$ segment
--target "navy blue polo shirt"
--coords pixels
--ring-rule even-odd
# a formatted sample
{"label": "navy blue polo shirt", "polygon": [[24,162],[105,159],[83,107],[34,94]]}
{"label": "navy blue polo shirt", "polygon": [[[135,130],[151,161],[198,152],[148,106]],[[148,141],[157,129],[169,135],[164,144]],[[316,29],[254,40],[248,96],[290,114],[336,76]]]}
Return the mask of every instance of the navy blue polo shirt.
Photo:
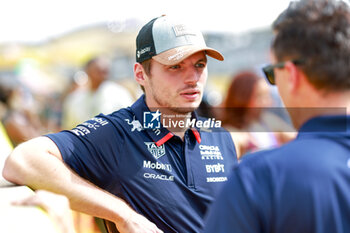
{"label": "navy blue polo shirt", "polygon": [[165,128],[156,129],[143,129],[143,113],[149,111],[143,96],[129,108],[122,109],[109,115],[100,115],[91,119],[71,130],[48,135],[57,145],[65,162],[82,177],[126,201],[139,213],[143,215],[165,232],[201,232],[204,216],[208,207],[213,201],[221,185],[225,182],[230,171],[237,160],[233,142],[229,133],[223,130],[215,132],[193,128],[186,131],[183,141]]}
{"label": "navy blue polo shirt", "polygon": [[235,167],[228,181],[212,206],[207,218],[205,232],[234,232],[241,233],[272,232],[295,233],[306,232],[323,233],[350,232],[350,116],[322,116],[310,120],[302,126],[295,140],[279,148],[250,155]]}

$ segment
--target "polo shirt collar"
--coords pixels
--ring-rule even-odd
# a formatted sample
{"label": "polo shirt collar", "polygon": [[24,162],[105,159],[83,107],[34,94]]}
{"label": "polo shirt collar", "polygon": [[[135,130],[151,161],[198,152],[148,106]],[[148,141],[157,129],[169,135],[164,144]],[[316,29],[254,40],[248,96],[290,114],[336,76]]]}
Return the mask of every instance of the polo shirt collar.
{"label": "polo shirt collar", "polygon": [[349,134],[350,132],[350,116],[348,115],[328,115],[326,116],[321,116],[315,117],[309,120],[305,123],[302,126],[299,131],[299,135],[298,136],[303,133],[330,133]]}
{"label": "polo shirt collar", "polygon": [[[158,147],[162,145],[174,136],[175,135],[166,128],[161,125],[160,129],[144,129],[149,135],[156,144]],[[140,122],[143,127],[144,124],[144,112],[150,112],[150,110],[146,104],[145,99],[145,95],[143,94],[130,108],[131,110],[134,114],[136,119]],[[201,141],[200,130],[196,128],[191,128],[191,130],[196,139],[196,140],[199,144]],[[196,112],[192,112],[192,117],[194,117],[198,119],[197,113]]]}

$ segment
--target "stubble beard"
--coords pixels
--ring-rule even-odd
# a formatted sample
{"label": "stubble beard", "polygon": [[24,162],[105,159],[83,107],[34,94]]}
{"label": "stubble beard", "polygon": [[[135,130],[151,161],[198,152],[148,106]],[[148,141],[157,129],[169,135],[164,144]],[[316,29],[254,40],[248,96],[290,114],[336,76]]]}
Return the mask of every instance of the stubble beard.
{"label": "stubble beard", "polygon": [[[152,91],[152,93],[151,93],[155,102],[156,102],[158,106],[161,106],[161,108],[165,109],[169,112],[173,113],[174,114],[187,114],[196,110],[199,106],[199,104],[196,105],[198,106],[192,107],[181,107],[175,106],[173,105],[177,103],[172,103],[167,100],[171,99],[173,98],[161,98],[158,94],[157,92]],[[153,85],[151,86],[152,90],[154,90],[156,89],[153,89]]]}

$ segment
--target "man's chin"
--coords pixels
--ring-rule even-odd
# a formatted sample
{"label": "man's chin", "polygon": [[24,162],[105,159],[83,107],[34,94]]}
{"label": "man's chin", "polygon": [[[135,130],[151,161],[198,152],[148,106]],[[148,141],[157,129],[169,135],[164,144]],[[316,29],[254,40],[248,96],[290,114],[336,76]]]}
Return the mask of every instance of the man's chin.
{"label": "man's chin", "polygon": [[201,103],[195,102],[190,102],[185,103],[180,105],[182,106],[178,105],[180,106],[176,108],[176,111],[180,113],[187,113],[192,112],[198,108],[200,104]]}

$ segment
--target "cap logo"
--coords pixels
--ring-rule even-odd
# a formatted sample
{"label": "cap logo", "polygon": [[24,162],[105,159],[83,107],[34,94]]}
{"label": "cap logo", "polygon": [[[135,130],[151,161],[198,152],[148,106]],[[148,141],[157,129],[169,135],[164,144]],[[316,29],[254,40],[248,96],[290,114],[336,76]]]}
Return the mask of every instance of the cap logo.
{"label": "cap logo", "polygon": [[190,51],[190,49],[186,48],[188,49],[183,48],[179,47],[181,48],[176,48],[176,53],[168,57],[169,62],[170,60],[174,60],[173,61],[179,60],[183,57],[186,52]]}
{"label": "cap logo", "polygon": [[139,59],[141,55],[147,52],[150,52],[151,51],[151,47],[149,46],[147,47],[146,47],[138,51],[137,52],[137,56]]}
{"label": "cap logo", "polygon": [[177,37],[187,35],[196,35],[196,34],[193,30],[189,29],[186,25],[182,24],[178,24],[178,25],[173,26],[173,31],[174,29],[175,34]]}

